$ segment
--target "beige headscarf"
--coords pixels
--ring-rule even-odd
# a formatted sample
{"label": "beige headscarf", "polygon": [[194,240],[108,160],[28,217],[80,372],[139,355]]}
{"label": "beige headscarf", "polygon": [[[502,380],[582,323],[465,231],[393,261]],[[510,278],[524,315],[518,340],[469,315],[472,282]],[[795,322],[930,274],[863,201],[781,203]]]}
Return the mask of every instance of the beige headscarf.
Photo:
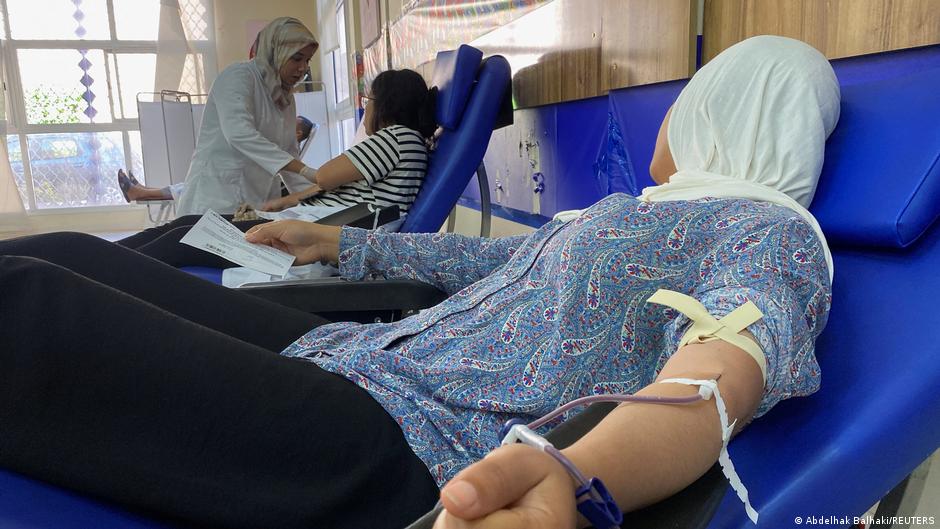
{"label": "beige headscarf", "polygon": [[290,17],[282,17],[276,19],[263,28],[258,37],[256,54],[252,61],[261,73],[263,80],[276,104],[281,108],[289,106],[293,98],[290,86],[284,86],[280,78],[279,70],[292,55],[301,49],[311,44],[318,46],[316,38],[298,19]]}
{"label": "beige headscarf", "polygon": [[651,201],[689,200],[707,197],[743,198],[777,204],[795,211],[811,225],[821,241],[831,276],[833,270],[830,252],[817,221],[807,209],[813,198],[823,163],[825,141],[838,121],[840,109],[840,86],[829,63],[821,53],[803,42],[778,36],[758,36],[743,41],[725,50],[694,75],[673,106],[668,129],[669,146],[677,171],[666,184],[644,189],[640,199]]}

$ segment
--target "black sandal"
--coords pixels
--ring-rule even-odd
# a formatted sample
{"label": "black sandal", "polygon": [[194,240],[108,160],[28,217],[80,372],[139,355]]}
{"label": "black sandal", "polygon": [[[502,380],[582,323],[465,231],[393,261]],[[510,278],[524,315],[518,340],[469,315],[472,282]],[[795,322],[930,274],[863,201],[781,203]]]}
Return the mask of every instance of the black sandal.
{"label": "black sandal", "polygon": [[132,185],[131,181],[128,178],[123,169],[119,169],[117,173],[119,187],[126,202],[130,203],[131,201],[129,198],[128,193]]}

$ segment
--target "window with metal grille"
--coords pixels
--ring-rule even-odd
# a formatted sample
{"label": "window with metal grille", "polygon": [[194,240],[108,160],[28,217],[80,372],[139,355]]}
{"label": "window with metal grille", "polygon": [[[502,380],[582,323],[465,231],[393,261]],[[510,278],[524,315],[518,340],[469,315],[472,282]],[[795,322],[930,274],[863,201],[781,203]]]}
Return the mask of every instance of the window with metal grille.
{"label": "window with metal grille", "polygon": [[168,0],[0,0],[2,50],[8,115],[7,142],[10,162],[25,207],[32,211],[57,208],[117,206],[125,204],[114,175],[119,168],[129,168],[144,181],[137,111],[138,95],[168,89],[204,95],[215,74],[213,0],[179,0],[179,16],[166,17]]}

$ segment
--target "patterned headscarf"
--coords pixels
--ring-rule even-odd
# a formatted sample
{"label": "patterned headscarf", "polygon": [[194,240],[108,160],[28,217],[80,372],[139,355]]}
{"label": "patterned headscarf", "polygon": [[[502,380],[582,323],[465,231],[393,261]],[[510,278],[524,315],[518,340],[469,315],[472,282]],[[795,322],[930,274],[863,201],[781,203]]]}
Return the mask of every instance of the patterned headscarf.
{"label": "patterned headscarf", "polygon": [[291,91],[292,87],[283,85],[278,71],[290,57],[301,49],[311,44],[317,47],[318,43],[315,36],[297,19],[290,17],[282,17],[276,19],[262,29],[258,36],[256,54],[252,60],[261,73],[263,80],[276,104],[281,108],[289,106],[293,98]]}

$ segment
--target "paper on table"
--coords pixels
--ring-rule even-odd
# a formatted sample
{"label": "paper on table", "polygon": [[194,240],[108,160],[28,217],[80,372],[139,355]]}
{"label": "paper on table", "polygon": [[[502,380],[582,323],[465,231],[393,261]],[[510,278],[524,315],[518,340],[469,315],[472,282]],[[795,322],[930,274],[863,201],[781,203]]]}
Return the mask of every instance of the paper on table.
{"label": "paper on table", "polygon": [[247,242],[242,232],[220,215],[210,210],[203,215],[199,220],[187,233],[180,242],[219,256],[242,266],[264,273],[282,277],[287,273],[296,258],[289,254],[267,246]]}

